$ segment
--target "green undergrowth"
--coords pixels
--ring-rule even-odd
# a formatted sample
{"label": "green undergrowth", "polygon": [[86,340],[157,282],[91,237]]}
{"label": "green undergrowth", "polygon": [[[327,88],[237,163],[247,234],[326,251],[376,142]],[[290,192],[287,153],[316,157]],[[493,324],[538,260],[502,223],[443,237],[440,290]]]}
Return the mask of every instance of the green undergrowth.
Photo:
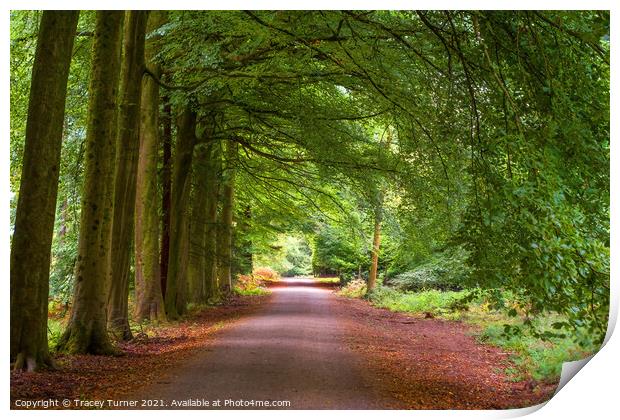
{"label": "green undergrowth", "polygon": [[246,275],[238,275],[234,286],[233,287],[233,293],[242,296],[258,296],[267,295],[271,293],[265,286],[267,284],[275,281],[279,281],[279,274],[267,268],[256,269],[252,274]]}
{"label": "green undergrowth", "polygon": [[337,284],[341,283],[340,282],[340,278],[338,277],[314,277],[313,280],[318,283]]}
{"label": "green undergrowth", "polygon": [[[511,381],[518,381],[529,378],[539,381],[557,381],[561,373],[562,363],[583,358],[596,352],[600,346],[593,343],[577,344],[587,342],[584,331],[571,331],[557,327],[566,320],[554,313],[548,313],[529,318],[523,313],[515,314],[514,305],[507,299],[504,308],[493,308],[482,294],[474,294],[475,298],[466,299],[473,291],[469,290],[453,291],[426,290],[418,292],[403,292],[381,286],[365,297],[375,306],[395,311],[435,317],[440,319],[465,322],[473,327],[471,332],[479,342],[495,346],[505,350],[510,354],[512,365],[505,370]],[[358,285],[339,294],[350,297],[362,297],[365,293],[365,289]],[[544,331],[554,332],[544,337]]]}
{"label": "green undergrowth", "polygon": [[[202,313],[224,303],[221,295],[210,299],[208,303],[188,303],[184,314],[175,320],[147,320],[137,321],[130,316],[129,321],[130,329],[134,338],[145,337],[152,337],[157,336],[159,327],[172,326],[184,321],[191,320]],[[57,301],[50,302],[50,309],[48,319],[48,343],[50,351],[54,352],[59,341],[66,328],[69,318],[69,309]],[[252,289],[245,291],[234,291],[240,295],[258,295],[271,293],[268,290],[260,288],[261,289]],[[128,310],[131,315],[134,311],[133,300],[130,297]]]}
{"label": "green undergrowth", "polygon": [[367,294],[367,286],[365,281],[361,279],[355,279],[350,281],[345,285],[338,290],[338,295],[351,298],[361,298]]}
{"label": "green undergrowth", "polygon": [[271,293],[271,291],[263,287],[259,286],[251,288],[243,288],[236,286],[232,288],[235,294],[242,296],[258,296],[267,295]]}
{"label": "green undergrowth", "polygon": [[483,328],[475,334],[480,342],[496,346],[511,352],[511,359],[515,366],[505,369],[511,379],[517,381],[525,379],[529,376],[538,381],[557,381],[561,373],[563,363],[584,358],[594,353],[596,348],[585,349],[574,343],[573,339],[569,337],[543,340],[530,334],[526,331],[519,334],[507,335],[505,329],[506,322],[489,321],[484,319],[475,321]]}
{"label": "green undergrowth", "polygon": [[393,289],[385,287],[378,287],[371,295],[370,299],[375,306],[385,308],[397,312],[424,313],[428,313],[434,316],[440,316],[449,319],[454,319],[458,314],[455,305],[467,295],[467,291],[449,291],[429,290],[418,292],[399,292]]}
{"label": "green undergrowth", "polygon": [[66,323],[64,319],[54,318],[50,317],[48,320],[48,343],[51,350],[55,349],[66,327]]}

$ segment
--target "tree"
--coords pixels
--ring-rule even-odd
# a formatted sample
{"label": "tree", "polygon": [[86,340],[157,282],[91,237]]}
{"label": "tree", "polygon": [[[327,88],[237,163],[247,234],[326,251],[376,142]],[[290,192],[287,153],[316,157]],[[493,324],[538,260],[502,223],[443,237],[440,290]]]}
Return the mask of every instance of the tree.
{"label": "tree", "polygon": [[[136,304],[135,315],[138,320],[148,319],[152,320],[165,319],[160,279],[159,256],[159,229],[157,171],[157,165],[159,154],[159,104],[160,100],[159,85],[151,76],[145,76],[142,81],[140,141],[139,158],[136,179],[135,232],[135,282]],[[148,68],[159,78],[161,74],[160,67],[154,58],[157,52],[153,39],[146,42],[145,54]],[[165,12],[154,11],[148,16],[147,34],[159,28],[165,21]]]}
{"label": "tree", "polygon": [[140,109],[142,80],[144,73],[144,46],[148,11],[127,11],[124,35],[124,55],[121,72],[121,93],[119,126],[118,130],[114,196],[114,213],[112,231],[112,260],[110,287],[108,295],[108,328],[120,339],[129,340],[132,336],[128,320],[128,304],[131,248],[133,233],[138,157],[140,145]]}
{"label": "tree", "polygon": [[42,15],[38,36],[31,84],[21,180],[11,251],[11,320],[11,333],[10,356],[16,370],[24,369],[29,371],[52,366],[52,361],[48,351],[47,325],[50,255],[52,241],[57,193],[67,82],[79,12],[75,11],[60,12],[46,11]]}
{"label": "tree", "polygon": [[169,259],[170,235],[170,218],[172,173],[172,111],[169,97],[165,96],[162,98],[163,106],[163,112],[161,116],[162,134],[162,170],[161,179],[162,189],[161,212],[161,240],[160,263],[160,279],[162,296],[165,297],[167,286],[168,265]]}
{"label": "tree", "polygon": [[[381,226],[383,219],[383,212],[385,183],[380,180],[374,186],[374,197],[372,197],[374,218],[374,224],[373,239],[371,251],[371,265],[367,285],[368,292],[372,291],[376,286],[378,269],[381,240]],[[383,152],[383,149],[389,149],[392,141],[392,127],[387,127],[384,133],[387,136],[385,142],[381,137],[379,153]]]}
{"label": "tree", "polygon": [[232,291],[233,283],[232,275],[233,219],[235,167],[237,160],[237,143],[229,141],[226,145],[226,157],[224,175],[222,182],[222,201],[221,218],[219,222],[220,232],[220,242],[218,245],[219,282],[221,287],[228,292]]}
{"label": "tree", "polygon": [[205,234],[205,264],[204,268],[205,272],[205,282],[204,289],[207,300],[218,300],[220,292],[217,275],[217,244],[218,240],[217,217],[217,212],[219,200],[221,157],[221,146],[218,141],[214,141],[209,150],[206,173],[207,173],[205,224],[206,231]]}
{"label": "tree", "polygon": [[111,244],[111,233],[109,228],[112,215],[110,193],[115,151],[119,70],[120,71],[123,12],[113,11],[97,11],[96,26],[94,36],[91,78],[89,89],[89,104],[85,158],[85,175],[82,193],[82,210],[80,224],[78,255],[75,278],[74,298],[69,322],[58,344],[58,350],[71,353],[112,354],[116,353],[109,339],[106,326],[106,312],[105,308],[107,279],[109,274],[109,259]]}
{"label": "tree", "polygon": [[185,105],[179,114],[177,120],[177,142],[173,168],[170,214],[171,221],[170,226],[170,243],[166,290],[164,302],[167,315],[171,319],[175,319],[185,312],[186,304],[187,273],[188,261],[188,224],[189,213],[190,175],[192,161],[193,149],[196,142],[196,114],[189,105]]}
{"label": "tree", "polygon": [[205,299],[206,254],[205,254],[207,238],[206,225],[206,216],[208,192],[208,158],[211,153],[210,148],[206,145],[196,145],[194,152],[192,173],[193,189],[192,196],[189,245],[188,288],[188,301],[194,303],[203,303]]}

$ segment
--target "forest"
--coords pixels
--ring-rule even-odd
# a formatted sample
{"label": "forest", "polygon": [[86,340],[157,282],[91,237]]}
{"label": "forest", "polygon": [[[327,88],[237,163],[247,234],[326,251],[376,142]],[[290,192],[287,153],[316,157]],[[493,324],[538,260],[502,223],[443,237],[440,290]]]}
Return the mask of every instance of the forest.
{"label": "forest", "polygon": [[160,326],[173,329],[200,313],[218,314],[242,303],[269,306],[279,279],[311,279],[337,293],[341,306],[363,304],[400,313],[417,313],[427,325],[483,311],[497,317],[489,345],[509,344],[509,352],[527,351],[528,342],[563,346],[556,363],[597,351],[606,335],[610,298],[610,16],[605,11],[29,11],[10,12],[10,359],[13,379],[23,372],[65,372],[72,355],[95,355],[120,359]]}

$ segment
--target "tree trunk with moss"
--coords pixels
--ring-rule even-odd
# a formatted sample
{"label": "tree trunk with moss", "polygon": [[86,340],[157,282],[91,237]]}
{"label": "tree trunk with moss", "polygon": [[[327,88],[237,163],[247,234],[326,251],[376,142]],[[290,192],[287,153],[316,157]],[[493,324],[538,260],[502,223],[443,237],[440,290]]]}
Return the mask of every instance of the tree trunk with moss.
{"label": "tree trunk with moss", "polygon": [[114,195],[114,213],[112,229],[112,249],[110,286],[108,294],[108,328],[118,339],[127,340],[132,338],[128,317],[128,305],[131,247],[133,236],[137,168],[140,143],[140,124],[141,90],[144,71],[144,46],[148,11],[127,11],[123,44],[124,54],[121,72],[121,97],[117,146]]}
{"label": "tree trunk with moss", "polygon": [[165,296],[167,287],[167,277],[169,253],[170,235],[170,213],[171,191],[172,131],[171,105],[168,96],[162,97],[163,107],[163,112],[161,116],[162,128],[162,173],[161,178],[162,190],[161,213],[161,232],[160,273],[160,280],[162,296]]}
{"label": "tree trunk with moss", "polygon": [[233,254],[232,275],[234,279],[239,274],[247,275],[252,273],[253,269],[253,244],[250,236],[252,213],[250,205],[246,205],[243,214],[239,215],[234,231],[232,243],[233,245]]}
{"label": "tree trunk with moss", "polygon": [[[374,194],[374,227],[373,240],[371,252],[371,263],[367,285],[367,291],[370,292],[376,287],[378,272],[378,267],[381,239],[381,231],[383,216],[384,195],[382,182],[375,186],[376,190]],[[386,127],[386,138],[385,143],[382,138],[379,144],[381,154],[384,150],[388,150],[391,145],[393,135],[392,131],[392,127]]]}
{"label": "tree trunk with moss", "polygon": [[75,34],[79,13],[75,11],[58,12],[44,11],[41,18],[32,74],[21,179],[10,258],[10,358],[14,369],[32,371],[54,365],[48,350],[47,327],[50,260],[57,195],[67,84]]}
{"label": "tree trunk with moss", "polygon": [[370,268],[367,286],[367,291],[369,292],[375,288],[377,279],[379,254],[380,248],[381,236],[382,210],[383,196],[381,192],[377,192],[375,207],[373,240],[371,252],[371,266]]}
{"label": "tree trunk with moss", "polygon": [[96,26],[93,47],[93,56],[89,94],[89,103],[85,157],[84,182],[82,194],[82,207],[78,245],[78,259],[76,264],[74,298],[70,320],[66,329],[57,346],[60,351],[71,353],[109,354],[116,353],[107,335],[105,300],[110,248],[110,239],[109,220],[111,213],[109,195],[112,184],[105,181],[111,180],[115,152],[117,104],[123,13],[115,11],[97,11]]}
{"label": "tree trunk with moss", "polygon": [[206,243],[206,218],[208,187],[208,155],[211,153],[210,146],[202,144],[202,145],[195,147],[192,173],[193,185],[190,228],[189,249],[188,286],[188,300],[192,303],[203,303],[205,300],[205,265],[206,261],[205,257]]}
{"label": "tree trunk with moss", "polygon": [[237,143],[232,142],[228,142],[226,146],[226,154],[225,167],[222,185],[222,204],[221,219],[219,223],[220,231],[220,242],[218,245],[219,253],[219,280],[221,289],[226,293],[230,292],[233,286],[232,269],[233,212],[234,208],[234,191],[235,169],[237,158]]}
{"label": "tree trunk with moss", "polygon": [[[141,108],[140,147],[137,173],[135,219],[135,291],[136,299],[135,316],[137,320],[165,320],[165,315],[160,281],[159,262],[159,217],[157,208],[158,204],[157,165],[159,154],[159,86],[152,77],[147,76],[143,78]],[[154,60],[156,53],[153,40],[146,41],[145,54],[147,64],[156,77],[160,77],[161,72],[158,64]],[[152,11],[148,19],[147,32],[149,33],[161,26],[165,20],[165,12],[157,11]]]}
{"label": "tree trunk with moss", "polygon": [[205,221],[206,221],[205,246],[205,283],[204,288],[207,302],[219,300],[220,294],[220,289],[218,284],[217,261],[217,242],[218,238],[217,221],[217,212],[219,199],[221,160],[221,147],[219,143],[214,143],[208,156]]}
{"label": "tree trunk with moss", "polygon": [[185,294],[187,283],[187,268],[188,228],[189,209],[190,177],[193,150],[195,142],[196,114],[187,105],[180,114],[177,120],[177,143],[173,166],[171,201],[170,208],[170,239],[165,304],[166,313],[169,319],[175,319],[185,312],[186,305]]}

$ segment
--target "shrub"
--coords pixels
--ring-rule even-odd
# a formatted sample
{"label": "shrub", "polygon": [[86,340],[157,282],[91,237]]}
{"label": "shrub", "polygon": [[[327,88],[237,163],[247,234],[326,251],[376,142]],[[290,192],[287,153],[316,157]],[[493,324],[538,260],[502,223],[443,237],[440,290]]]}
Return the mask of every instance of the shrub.
{"label": "shrub", "polygon": [[269,290],[263,287],[261,287],[250,289],[242,289],[237,286],[233,286],[233,290],[237,295],[246,296],[258,296],[271,294]]}
{"label": "shrub", "polygon": [[429,261],[419,266],[412,270],[399,274],[389,281],[389,285],[403,291],[416,291],[431,290],[456,291],[461,290],[470,273],[470,270],[465,261],[467,253],[458,247],[457,249],[437,254]]}
{"label": "shrub", "polygon": [[447,273],[443,269],[436,267],[420,266],[414,270],[400,274],[390,281],[390,285],[402,291],[421,291],[434,289],[443,291],[452,290],[459,290],[461,287],[453,282],[447,277]]}
{"label": "shrub", "polygon": [[269,267],[257,267],[253,272],[253,277],[259,279],[259,281],[268,282],[275,282],[280,280],[280,275],[276,271]]}
{"label": "shrub", "polygon": [[366,295],[367,289],[367,285],[365,281],[361,279],[354,279],[356,280],[349,281],[346,285],[342,287],[338,293],[339,295],[354,298],[359,298]]}
{"label": "shrub", "polygon": [[386,302],[396,300],[399,296],[403,294],[403,293],[396,290],[390,287],[382,286],[377,286],[370,292],[369,297],[370,301],[377,306],[380,306],[380,302]]}
{"label": "shrub", "polygon": [[261,279],[255,276],[251,275],[238,275],[236,286],[241,289],[247,290],[248,289],[252,289],[260,287],[262,283]]}
{"label": "shrub", "polygon": [[266,288],[263,287],[263,283],[262,279],[256,276],[252,275],[238,275],[237,281],[233,289],[234,292],[240,295],[262,295],[270,293]]}
{"label": "shrub", "polygon": [[[483,323],[483,330],[476,336],[480,341],[511,351],[511,359],[516,367],[510,372],[514,380],[520,380],[525,379],[529,376],[536,380],[557,381],[561,374],[563,362],[581,359],[595,353],[599,347],[595,345],[583,347],[575,343],[574,337],[556,338],[544,341],[533,335],[527,329],[517,328],[512,330],[520,332],[516,334],[506,334],[506,326],[502,320],[493,322],[486,319]],[[553,321],[558,315],[547,315],[547,319],[542,321]],[[519,326],[518,322],[515,327]]]}
{"label": "shrub", "polygon": [[419,292],[400,292],[396,290],[385,287],[379,287],[371,292],[370,299],[375,306],[381,307],[400,312],[423,313],[429,313],[433,315],[442,315],[452,313],[455,309],[455,304],[467,296],[468,292],[464,291],[458,292],[452,291],[444,292],[436,290],[431,290]]}

